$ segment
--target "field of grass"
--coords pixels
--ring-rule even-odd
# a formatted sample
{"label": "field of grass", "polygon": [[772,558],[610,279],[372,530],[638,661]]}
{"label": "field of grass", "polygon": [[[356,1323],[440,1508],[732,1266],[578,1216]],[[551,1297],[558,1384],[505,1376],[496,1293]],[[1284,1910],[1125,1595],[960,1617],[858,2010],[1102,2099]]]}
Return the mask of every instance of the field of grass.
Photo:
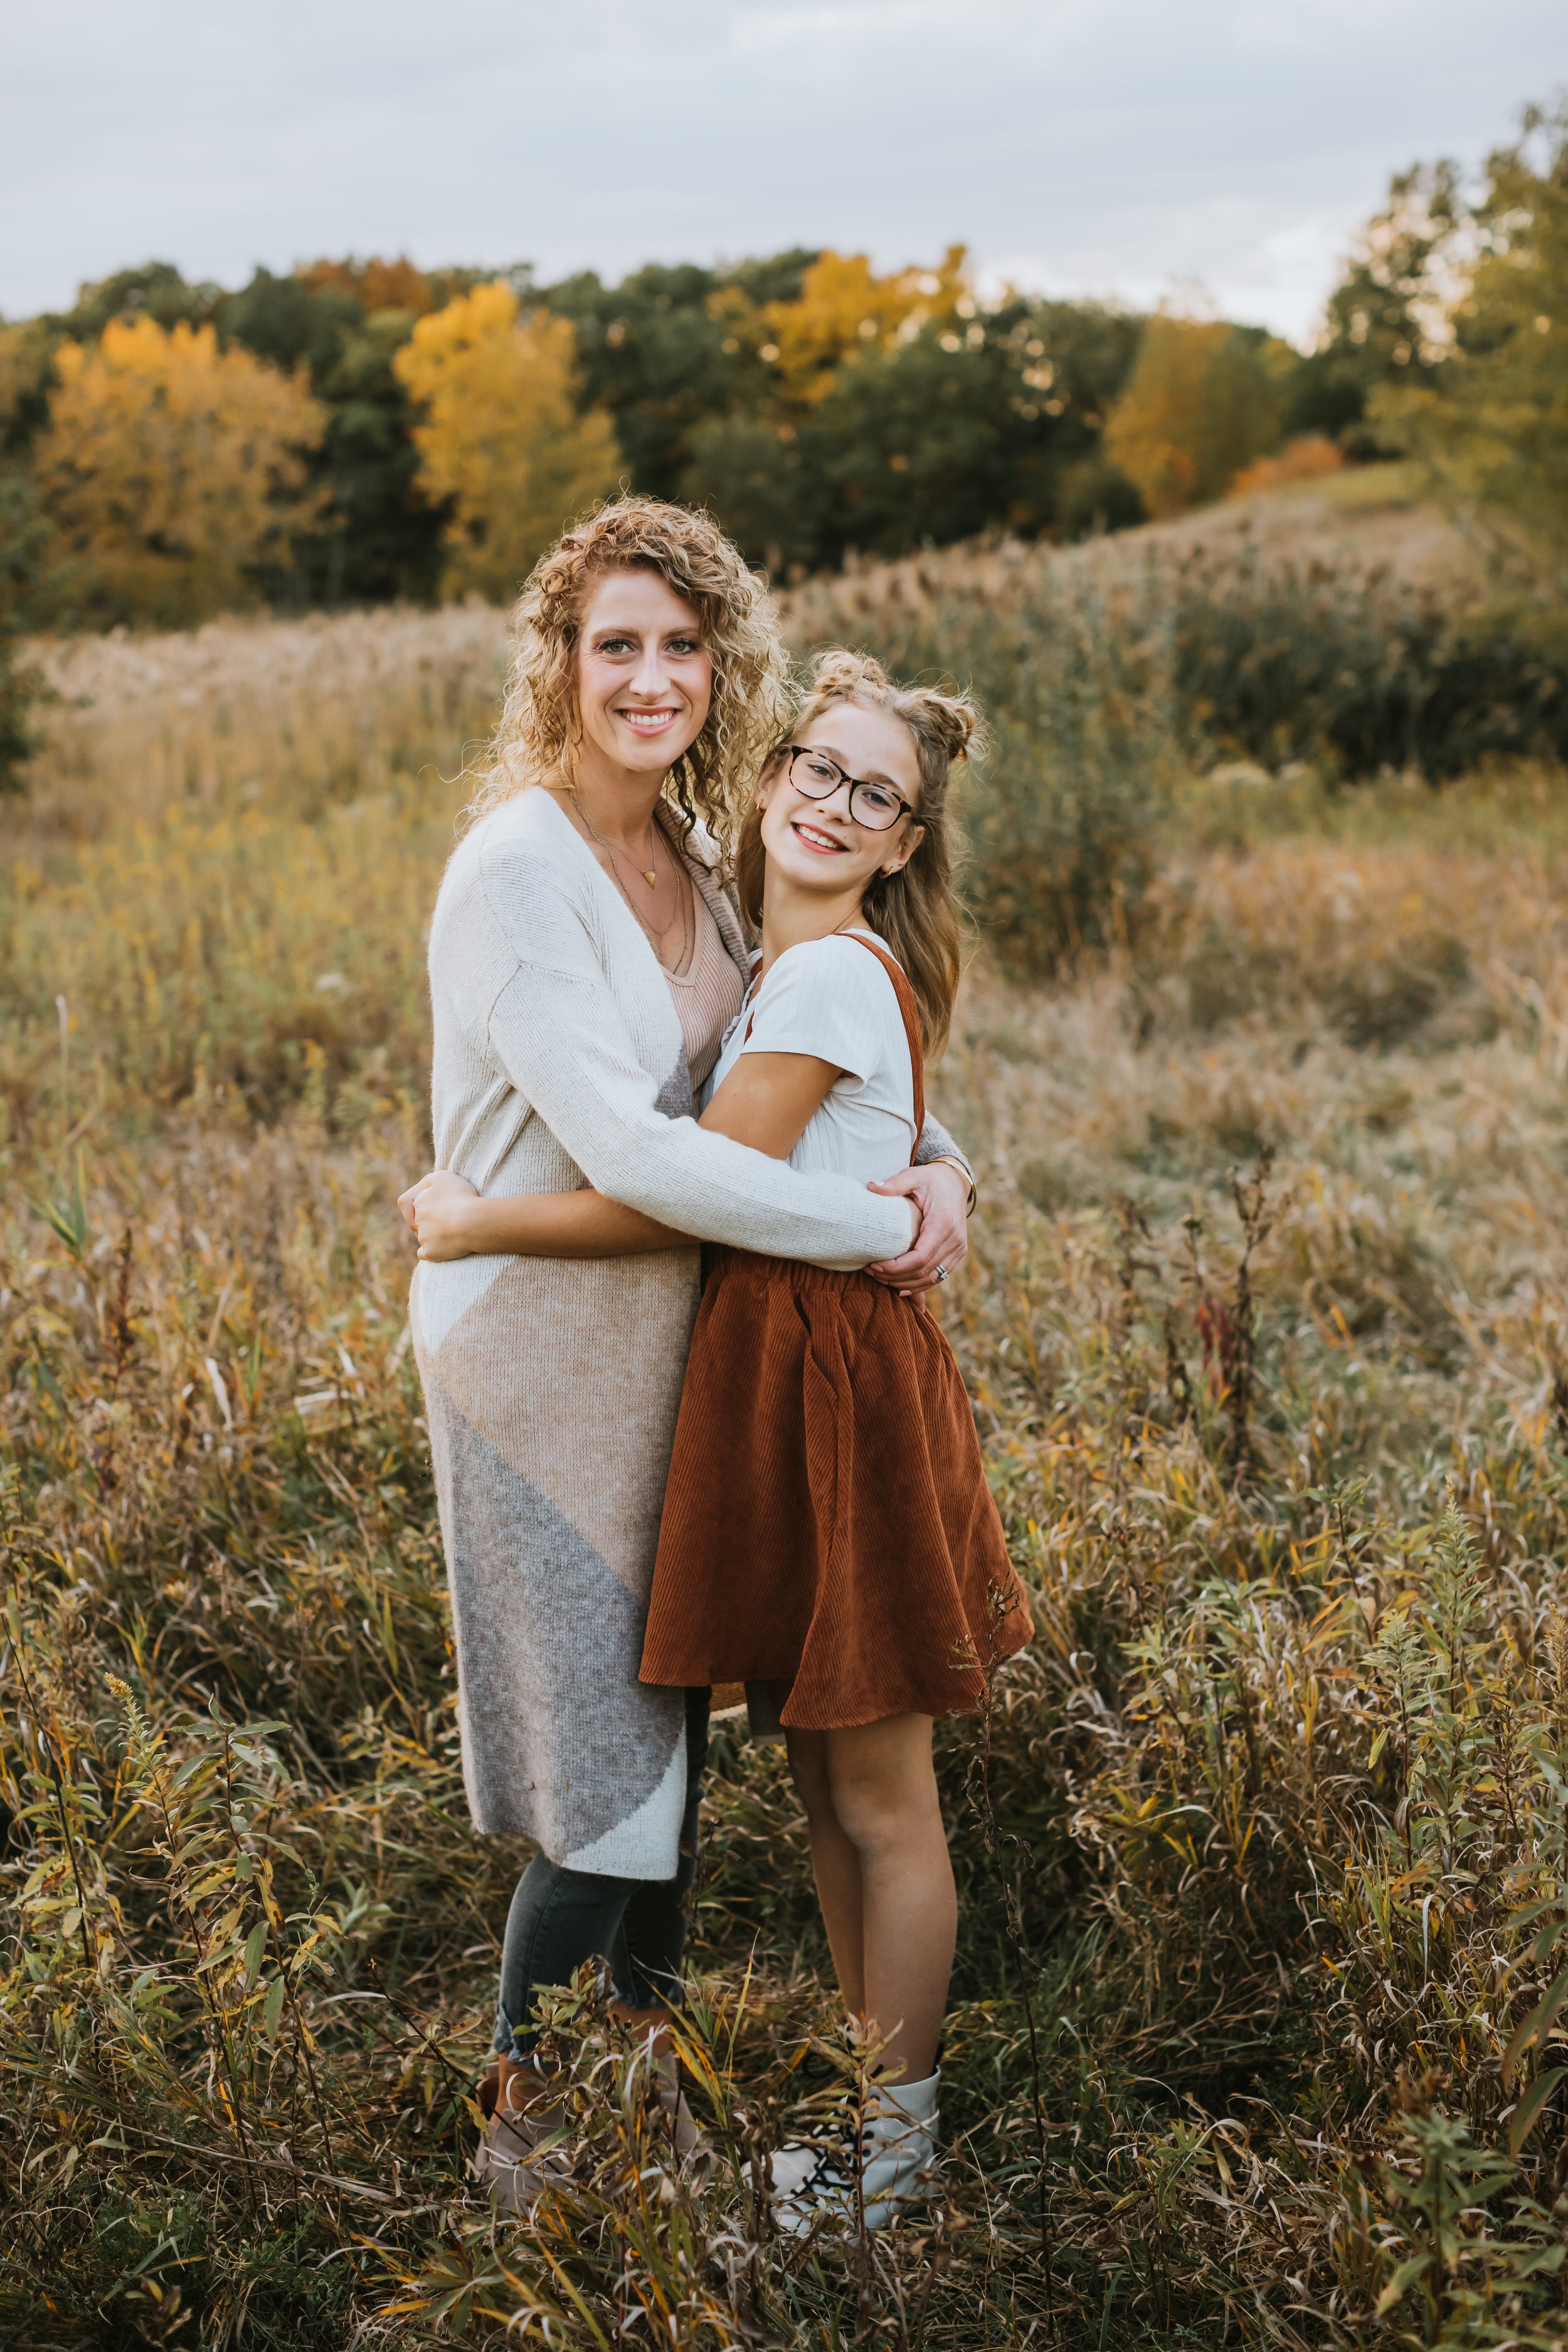
{"label": "field of grass", "polygon": [[949,2203],[868,2248],[781,2250],[754,2196],[752,2161],[837,2063],[800,1819],[773,1755],[721,1739],[697,1911],[693,2091],[725,2154],[710,2191],[671,2189],[632,2066],[587,1993],[561,2004],[558,2042],[578,2073],[584,2186],[525,2231],[492,2221],[463,2174],[515,1848],[472,1835],[462,1803],[437,1537],[404,1310],[409,1252],[391,1196],[424,1157],[424,927],[502,657],[497,618],[478,609],[81,645],[55,653],[50,748],[0,853],[0,1423],[5,1944],[0,1948],[0,2347],[409,2347],[503,2331],[549,2346],[846,2347],[1560,2345],[1568,2336],[1568,793],[1553,772],[1515,761],[1434,791],[1401,776],[1342,790],[1310,770],[1160,768],[1137,912],[1028,985],[977,957],[932,1101],[973,1150],[984,1191],[971,1264],[946,1307],[1040,1637],[998,1675],[987,1720],[943,1733],[943,1781],[965,1909],[945,2072]]}

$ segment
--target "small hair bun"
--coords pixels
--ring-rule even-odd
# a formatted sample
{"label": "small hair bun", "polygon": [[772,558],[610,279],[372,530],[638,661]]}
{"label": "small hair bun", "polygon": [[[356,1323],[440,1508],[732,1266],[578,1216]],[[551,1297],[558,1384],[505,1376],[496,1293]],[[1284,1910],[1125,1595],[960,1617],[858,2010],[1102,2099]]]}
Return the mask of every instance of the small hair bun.
{"label": "small hair bun", "polygon": [[967,698],[944,695],[931,689],[913,689],[910,698],[921,705],[935,735],[950,761],[965,757],[980,726],[979,712]]}
{"label": "small hair bun", "polygon": [[900,718],[945,766],[985,749],[982,715],[966,694],[946,694],[932,688],[899,687],[872,656],[845,647],[830,647],[820,652],[814,662],[809,687],[797,718],[813,718],[836,702],[856,702],[884,709]]}
{"label": "small hair bun", "polygon": [[871,656],[837,646],[820,654],[814,666],[810,689],[811,697],[850,698],[861,688],[887,691],[891,683],[881,666]]}

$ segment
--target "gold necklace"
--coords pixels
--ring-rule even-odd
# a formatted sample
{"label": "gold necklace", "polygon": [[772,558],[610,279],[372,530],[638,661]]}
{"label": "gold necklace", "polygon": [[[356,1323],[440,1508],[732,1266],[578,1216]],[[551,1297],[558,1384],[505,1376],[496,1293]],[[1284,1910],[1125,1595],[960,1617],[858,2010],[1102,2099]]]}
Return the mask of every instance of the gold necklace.
{"label": "gold necklace", "polygon": [[[579,816],[592,837],[609,855],[613,865],[618,863],[614,845],[599,833],[583,807],[574,786],[568,789]],[[637,869],[651,888],[657,886],[657,865],[651,861],[649,867]],[[648,845],[651,856],[656,828],[651,814],[648,822]]]}
{"label": "gold necklace", "polygon": [[[614,845],[599,833],[583,807],[574,787],[566,787],[581,822],[609,859],[612,881],[650,942],[662,969],[680,976],[687,972],[695,945],[695,912],[688,895],[692,887],[679,866],[672,865],[681,924],[681,947],[676,968],[666,964],[662,952],[668,927],[658,930],[647,919],[620,879],[620,864]],[[651,887],[657,884],[657,866],[637,870]],[[649,829],[650,847],[656,828],[650,814]]]}

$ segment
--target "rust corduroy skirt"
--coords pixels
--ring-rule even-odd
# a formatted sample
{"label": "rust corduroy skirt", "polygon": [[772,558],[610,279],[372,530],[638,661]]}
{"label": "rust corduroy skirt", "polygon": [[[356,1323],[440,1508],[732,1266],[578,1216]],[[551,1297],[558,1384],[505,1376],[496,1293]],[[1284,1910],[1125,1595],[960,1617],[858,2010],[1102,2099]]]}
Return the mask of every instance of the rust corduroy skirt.
{"label": "rust corduroy skirt", "polygon": [[683,1685],[746,1681],[789,1684],[782,1723],[803,1728],[843,1728],[911,1711],[939,1717],[979,1706],[986,1665],[1021,1648],[1033,1631],[983,1469],[969,1400],[950,1347],[934,1318],[870,1278],[726,1249],[712,1253],[689,1360],[660,1531],[641,1671],[644,1683]]}

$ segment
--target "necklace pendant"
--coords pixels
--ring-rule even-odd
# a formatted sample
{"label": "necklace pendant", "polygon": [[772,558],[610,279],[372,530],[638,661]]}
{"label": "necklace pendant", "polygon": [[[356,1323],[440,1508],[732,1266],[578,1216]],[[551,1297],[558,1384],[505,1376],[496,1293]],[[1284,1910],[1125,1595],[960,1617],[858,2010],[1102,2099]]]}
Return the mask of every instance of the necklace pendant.
{"label": "necklace pendant", "polygon": [[641,869],[643,877],[651,888],[657,884],[657,874],[656,869]]}

